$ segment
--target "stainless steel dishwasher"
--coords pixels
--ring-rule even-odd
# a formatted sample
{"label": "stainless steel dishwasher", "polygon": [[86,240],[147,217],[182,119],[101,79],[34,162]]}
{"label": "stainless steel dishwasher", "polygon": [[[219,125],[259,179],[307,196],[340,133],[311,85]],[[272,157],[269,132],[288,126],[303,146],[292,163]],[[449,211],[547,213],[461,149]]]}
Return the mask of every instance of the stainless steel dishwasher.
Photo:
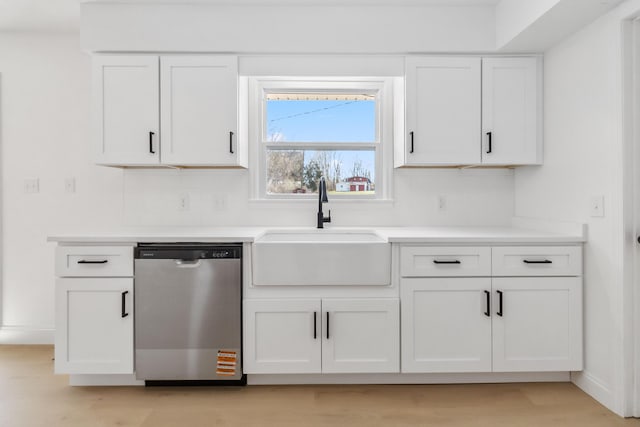
{"label": "stainless steel dishwasher", "polygon": [[141,244],[135,250],[135,280],[134,287],[135,361],[136,379],[145,380],[147,385],[200,384],[246,384],[246,377],[242,375],[241,330],[242,246],[237,244],[230,245],[204,244]]}

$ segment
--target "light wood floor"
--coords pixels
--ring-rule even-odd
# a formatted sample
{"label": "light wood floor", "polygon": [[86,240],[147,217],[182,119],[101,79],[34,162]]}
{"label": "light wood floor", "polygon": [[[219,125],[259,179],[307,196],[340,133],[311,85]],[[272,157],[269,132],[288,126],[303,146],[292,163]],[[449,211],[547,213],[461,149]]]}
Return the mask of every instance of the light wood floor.
{"label": "light wood floor", "polygon": [[253,386],[230,388],[69,387],[67,375],[53,375],[53,348],[49,346],[0,346],[0,427],[36,426],[139,426],[152,427],[175,426],[422,426],[475,426],[508,427],[535,426],[549,427],[572,426],[588,427],[613,426],[640,426],[640,420],[619,418],[570,383],[506,384],[480,385],[290,386]]}

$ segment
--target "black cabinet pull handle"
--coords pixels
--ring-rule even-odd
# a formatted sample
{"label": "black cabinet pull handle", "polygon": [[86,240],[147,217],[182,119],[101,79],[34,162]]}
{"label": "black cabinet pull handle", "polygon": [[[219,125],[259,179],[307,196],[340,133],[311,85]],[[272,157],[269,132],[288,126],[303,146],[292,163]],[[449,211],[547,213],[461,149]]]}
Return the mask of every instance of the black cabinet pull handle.
{"label": "black cabinet pull handle", "polygon": [[229,134],[229,150],[231,154],[234,154],[233,147],[233,138],[234,132],[230,131]]}
{"label": "black cabinet pull handle", "polygon": [[492,132],[487,132],[486,134],[488,138],[488,150],[485,152],[488,154],[490,154],[492,151]]}
{"label": "black cabinet pull handle", "polygon": [[485,316],[489,317],[491,316],[490,311],[490,292],[486,290],[484,290],[485,295],[486,299],[486,311],[484,312]]}
{"label": "black cabinet pull handle", "polygon": [[126,309],[125,304],[126,304],[125,297],[126,299],[126,294],[128,294],[128,291],[124,291],[121,295],[121,317],[124,318],[128,316],[130,314],[126,313]]}
{"label": "black cabinet pull handle", "polygon": [[326,313],[326,338],[329,339],[330,337],[330,332],[329,325],[330,315],[328,311]]}
{"label": "black cabinet pull handle", "polygon": [[434,259],[433,262],[435,264],[461,264],[461,261],[457,260],[440,260]]}
{"label": "black cabinet pull handle", "polygon": [[552,262],[552,261],[547,259],[541,260],[530,260],[524,259],[523,262],[527,264],[551,264]]}
{"label": "black cabinet pull handle", "polygon": [[499,308],[496,314],[501,317],[503,316],[503,292],[499,290],[495,291],[498,293],[499,297]]}
{"label": "black cabinet pull handle", "polygon": [[410,133],[410,153],[414,153],[414,133],[412,130]]}
{"label": "black cabinet pull handle", "polygon": [[79,264],[104,264],[108,262],[108,260],[80,260],[76,262]]}
{"label": "black cabinet pull handle", "polygon": [[149,132],[149,151],[151,154],[155,154],[155,152],[153,149],[153,136],[156,134],[153,132]]}
{"label": "black cabinet pull handle", "polygon": [[314,340],[317,339],[317,312],[314,311],[314,319],[313,323],[314,335],[313,334]]}

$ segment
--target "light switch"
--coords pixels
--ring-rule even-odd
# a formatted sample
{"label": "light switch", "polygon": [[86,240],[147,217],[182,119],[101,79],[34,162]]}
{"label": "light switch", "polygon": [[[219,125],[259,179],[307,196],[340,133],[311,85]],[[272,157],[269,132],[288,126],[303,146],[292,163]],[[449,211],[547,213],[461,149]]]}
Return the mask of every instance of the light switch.
{"label": "light switch", "polygon": [[70,177],[65,179],[65,192],[70,194],[71,193],[75,193],[76,189],[76,181],[74,177]]}
{"label": "light switch", "polygon": [[39,178],[26,178],[24,181],[24,193],[31,194],[35,193],[39,193]]}
{"label": "light switch", "polygon": [[591,217],[604,217],[604,196],[592,196],[590,202],[590,213]]}

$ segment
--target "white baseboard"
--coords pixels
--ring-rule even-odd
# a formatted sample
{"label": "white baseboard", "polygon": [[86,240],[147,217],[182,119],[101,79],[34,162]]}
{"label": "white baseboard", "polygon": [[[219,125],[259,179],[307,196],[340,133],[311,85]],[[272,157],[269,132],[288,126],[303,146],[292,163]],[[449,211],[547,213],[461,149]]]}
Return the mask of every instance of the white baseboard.
{"label": "white baseboard", "polygon": [[608,387],[595,377],[587,372],[581,371],[583,372],[573,372],[571,375],[571,381],[578,387],[613,412],[620,416],[624,416],[620,407],[616,409],[614,393]]}
{"label": "white baseboard", "polygon": [[532,373],[527,372],[523,373],[483,373],[435,374],[398,374],[394,373],[384,374],[248,374],[246,383],[253,385],[310,384],[453,384],[476,383],[499,383],[522,382],[570,382],[570,376],[568,372],[546,372]]}
{"label": "white baseboard", "polygon": [[54,334],[55,330],[52,328],[36,328],[25,326],[2,326],[0,329],[0,344],[54,344]]}

